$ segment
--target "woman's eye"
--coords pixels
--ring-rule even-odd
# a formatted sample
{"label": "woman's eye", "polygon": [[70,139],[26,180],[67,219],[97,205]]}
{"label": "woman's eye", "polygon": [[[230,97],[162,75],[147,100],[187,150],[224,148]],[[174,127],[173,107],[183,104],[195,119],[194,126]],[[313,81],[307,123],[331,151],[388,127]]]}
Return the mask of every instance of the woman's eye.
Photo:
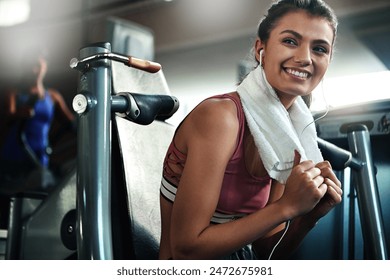
{"label": "woman's eye", "polygon": [[320,46],[316,46],[318,47],[314,47],[313,50],[316,52],[323,53],[327,54],[325,53],[328,53],[328,49],[324,47]]}
{"label": "woman's eye", "polygon": [[290,38],[287,38],[283,40],[283,43],[290,45],[297,45],[296,41],[295,40]]}

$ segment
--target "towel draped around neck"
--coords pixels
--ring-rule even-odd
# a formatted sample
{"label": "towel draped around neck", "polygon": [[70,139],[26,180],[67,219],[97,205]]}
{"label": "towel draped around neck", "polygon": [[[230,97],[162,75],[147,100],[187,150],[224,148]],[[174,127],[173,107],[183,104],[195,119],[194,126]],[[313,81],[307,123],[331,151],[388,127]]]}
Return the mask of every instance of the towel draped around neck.
{"label": "towel draped around neck", "polygon": [[261,66],[259,66],[247,75],[247,76],[237,88],[241,101],[248,126],[252,135],[262,161],[270,177],[284,184],[291,172],[294,160],[294,150],[297,150],[301,156],[301,161],[306,160],[312,160],[315,164],[323,160],[323,159],[317,143],[317,135],[312,114],[300,96],[298,96],[288,112],[279,99],[275,91],[268,82]]}

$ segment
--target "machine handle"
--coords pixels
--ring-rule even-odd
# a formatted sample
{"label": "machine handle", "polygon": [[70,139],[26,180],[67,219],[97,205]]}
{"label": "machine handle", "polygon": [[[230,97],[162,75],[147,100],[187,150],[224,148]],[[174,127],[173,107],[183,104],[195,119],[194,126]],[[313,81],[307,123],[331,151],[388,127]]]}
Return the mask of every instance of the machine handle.
{"label": "machine handle", "polygon": [[343,149],[327,141],[320,138],[317,138],[318,145],[325,159],[329,160],[334,170],[342,170],[348,167],[358,170],[361,168],[361,162],[352,156],[351,152]]}
{"label": "machine handle", "polygon": [[126,56],[119,54],[111,52],[104,52],[102,53],[98,53],[87,57],[80,60],[76,58],[72,58],[70,62],[70,67],[74,69],[83,69],[89,62],[101,59],[109,59],[115,61],[121,62],[128,66],[133,67],[137,69],[151,73],[156,73],[163,67],[158,63],[142,59],[130,56]]}
{"label": "machine handle", "polygon": [[129,56],[127,65],[134,68],[145,71],[150,73],[154,73],[158,72],[161,68],[161,65],[158,63],[150,61],[137,58]]}
{"label": "machine handle", "polygon": [[112,96],[112,111],[119,113],[120,116],[130,120],[135,123],[145,125],[152,123],[155,119],[162,120],[168,119],[170,117],[176,112],[179,107],[179,102],[176,97],[168,95],[157,95],[141,94],[126,92],[122,92],[115,96]]}

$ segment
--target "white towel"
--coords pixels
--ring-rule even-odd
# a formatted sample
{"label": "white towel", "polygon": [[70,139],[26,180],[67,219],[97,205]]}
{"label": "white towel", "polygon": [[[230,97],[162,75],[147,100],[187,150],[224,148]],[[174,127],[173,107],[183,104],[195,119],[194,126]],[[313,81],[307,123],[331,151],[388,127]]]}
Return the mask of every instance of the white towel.
{"label": "white towel", "polygon": [[270,177],[284,184],[291,172],[294,160],[294,150],[297,150],[301,156],[301,161],[310,159],[315,163],[323,161],[323,159],[317,143],[317,135],[312,114],[300,96],[295,101],[288,111],[286,109],[280,101],[276,93],[267,80],[261,66],[259,66],[251,72],[247,76],[238,87],[237,91],[240,97],[246,119],[263,163]]}

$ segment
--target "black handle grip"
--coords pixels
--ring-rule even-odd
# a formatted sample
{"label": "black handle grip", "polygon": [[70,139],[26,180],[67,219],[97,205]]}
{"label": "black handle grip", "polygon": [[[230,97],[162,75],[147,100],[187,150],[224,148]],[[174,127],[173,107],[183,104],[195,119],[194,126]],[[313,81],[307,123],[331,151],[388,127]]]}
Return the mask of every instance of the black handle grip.
{"label": "black handle grip", "polygon": [[351,152],[350,152],[339,147],[327,141],[320,138],[318,138],[317,141],[320,149],[323,155],[324,159],[328,160],[331,164],[334,170],[342,170],[349,166],[351,162],[353,159]]}
{"label": "black handle grip", "polygon": [[123,93],[119,93],[119,96],[126,96],[126,110],[119,110],[122,112],[122,116],[130,120],[135,123],[145,125],[152,123],[155,119],[160,120],[165,120],[172,116],[176,112],[179,107],[179,102],[177,98],[173,96],[167,95],[157,95],[141,94],[125,92]]}

